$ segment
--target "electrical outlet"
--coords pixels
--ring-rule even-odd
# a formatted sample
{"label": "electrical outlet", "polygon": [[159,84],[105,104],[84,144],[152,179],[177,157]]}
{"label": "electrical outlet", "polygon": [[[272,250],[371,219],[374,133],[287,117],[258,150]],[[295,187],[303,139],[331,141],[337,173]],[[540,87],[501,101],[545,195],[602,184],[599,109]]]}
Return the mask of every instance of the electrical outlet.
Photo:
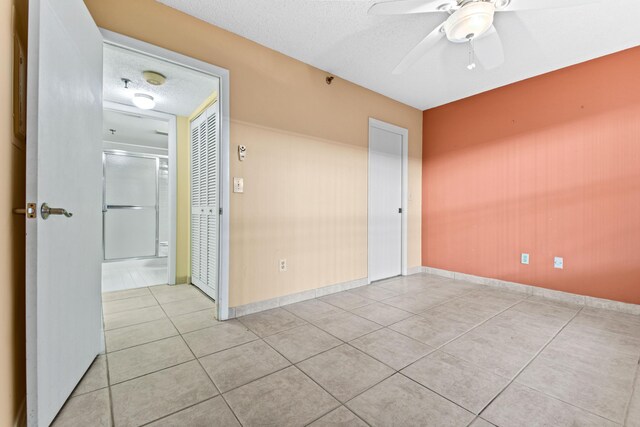
{"label": "electrical outlet", "polygon": [[525,253],[522,253],[521,256],[521,263],[524,264],[529,264],[529,254]]}
{"label": "electrical outlet", "polygon": [[279,271],[282,272],[286,272],[287,270],[287,260],[285,259],[281,259],[279,262]]}
{"label": "electrical outlet", "polygon": [[561,257],[554,257],[554,268],[559,269],[563,269],[563,258]]}

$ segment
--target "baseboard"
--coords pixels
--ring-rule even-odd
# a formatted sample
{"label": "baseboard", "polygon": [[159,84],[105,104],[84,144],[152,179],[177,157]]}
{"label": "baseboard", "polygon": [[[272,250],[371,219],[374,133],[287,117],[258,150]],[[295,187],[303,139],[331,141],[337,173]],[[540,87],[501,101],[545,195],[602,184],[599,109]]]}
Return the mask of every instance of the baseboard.
{"label": "baseboard", "polygon": [[640,315],[640,305],[581,295],[523,284],[478,276],[446,270],[423,266],[421,272],[448,278],[476,283],[523,293],[534,296],[537,296],[559,301],[590,307],[606,309],[629,314]]}
{"label": "baseboard", "polygon": [[412,275],[420,273],[423,271],[423,267],[421,266],[415,266],[417,267],[412,267],[408,268],[407,273],[407,275]]}
{"label": "baseboard", "polygon": [[367,285],[367,278],[363,278],[357,280],[331,285],[319,288],[283,296],[235,307],[229,308],[229,318],[239,317],[271,309],[290,304],[320,297],[343,291],[344,291]]}
{"label": "baseboard", "polygon": [[23,398],[22,402],[16,415],[16,418],[14,422],[14,427],[24,427],[27,425],[26,418],[26,398]]}

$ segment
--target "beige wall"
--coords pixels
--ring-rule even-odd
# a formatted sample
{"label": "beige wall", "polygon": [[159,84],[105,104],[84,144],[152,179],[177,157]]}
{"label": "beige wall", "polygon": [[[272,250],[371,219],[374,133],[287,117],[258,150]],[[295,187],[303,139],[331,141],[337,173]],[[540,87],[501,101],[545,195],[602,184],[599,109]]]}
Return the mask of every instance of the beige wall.
{"label": "beige wall", "polygon": [[0,207],[0,263],[0,426],[12,426],[25,396],[25,363],[24,272],[24,218],[16,215],[12,215],[12,208],[24,206],[25,182],[25,150],[22,141],[15,138],[13,131],[13,78],[13,56],[14,28],[25,42],[26,40],[26,2],[16,1],[16,10],[19,18],[15,24],[12,15],[14,0],[0,0]]}
{"label": "beige wall", "polygon": [[[324,82],[327,73],[174,10],[152,0],[124,1],[85,0],[98,26],[229,69],[231,85],[231,175],[245,177],[245,194],[231,194],[231,225],[230,306],[236,306],[277,296],[365,277],[367,273],[366,203],[368,118],[374,117],[409,129],[410,164],[409,241],[409,267],[420,266],[421,164],[422,112],[337,78],[330,87]],[[239,144],[247,145],[247,159],[241,163],[235,154]],[[277,261],[282,258],[288,259],[288,272],[279,274]],[[188,183],[181,182],[179,191],[188,191]],[[178,230],[184,230],[189,224],[181,224]]]}

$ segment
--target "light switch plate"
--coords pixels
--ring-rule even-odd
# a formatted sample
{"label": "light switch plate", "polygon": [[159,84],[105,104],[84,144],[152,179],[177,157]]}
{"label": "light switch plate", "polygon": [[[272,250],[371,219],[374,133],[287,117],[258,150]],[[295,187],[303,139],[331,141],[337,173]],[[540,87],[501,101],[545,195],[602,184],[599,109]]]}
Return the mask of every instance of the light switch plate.
{"label": "light switch plate", "polygon": [[529,254],[525,253],[522,253],[521,256],[521,263],[524,264],[529,264]]}
{"label": "light switch plate", "polygon": [[243,187],[244,189],[243,178],[239,177],[234,177],[234,185],[233,189],[234,193],[242,193],[244,192]]}
{"label": "light switch plate", "polygon": [[554,268],[559,269],[563,269],[563,258],[561,257],[554,257]]}

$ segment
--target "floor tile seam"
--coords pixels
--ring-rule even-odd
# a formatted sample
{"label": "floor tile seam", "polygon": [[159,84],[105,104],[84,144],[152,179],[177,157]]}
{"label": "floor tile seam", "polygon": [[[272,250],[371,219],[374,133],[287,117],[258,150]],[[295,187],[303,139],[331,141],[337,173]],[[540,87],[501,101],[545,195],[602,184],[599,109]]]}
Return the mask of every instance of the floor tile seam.
{"label": "floor tile seam", "polygon": [[[147,320],[139,323],[135,323],[130,325],[122,326],[116,328],[106,329],[103,328],[104,332],[109,332],[129,327],[136,326],[161,320],[164,318],[168,318],[168,316],[164,315],[165,317],[160,318],[151,320]],[[147,308],[149,307],[144,307]]]}
{"label": "floor tile seam", "polygon": [[202,298],[201,297],[200,295],[193,297],[194,296],[190,296],[186,298],[177,299],[169,301],[164,302],[160,302],[157,298],[158,297],[154,295],[154,296],[160,305],[165,305],[184,301],[198,298]]}
{"label": "floor tile seam", "polygon": [[349,311],[364,307],[371,305],[378,301],[372,300],[372,299],[360,296],[362,298],[364,298],[371,301],[370,303],[365,304],[361,306],[355,307],[351,309],[346,309],[328,301],[323,300],[328,297],[335,296],[336,296],[343,292],[349,292],[347,291],[342,291],[337,293],[321,296],[323,297],[315,297],[312,299],[316,299],[322,302],[332,305],[332,306],[342,310]]}
{"label": "floor tile seam", "polygon": [[[182,335],[180,335],[183,341],[191,353],[194,357],[198,364],[209,380],[217,392],[217,395],[210,398],[213,398],[217,396],[220,396],[240,425],[242,425],[237,415],[228,403],[223,394],[211,377],[208,372],[202,364],[200,360],[195,354]],[[253,342],[257,340],[253,340],[248,342]],[[239,346],[234,346],[233,348]],[[197,403],[202,403],[201,401]],[[175,328],[175,323],[174,326]],[[243,343],[246,344],[248,343]],[[242,345],[244,344],[239,344]],[[223,351],[225,350],[220,350]],[[214,354],[216,353],[211,353]]]}
{"label": "floor tile seam", "polygon": [[623,425],[627,425],[629,420],[631,405],[634,395],[637,391],[638,395],[638,399],[640,402],[640,357],[634,374],[635,376],[634,383],[629,397],[625,406],[625,412],[624,416]]}
{"label": "floor tile seam", "polygon": [[510,379],[503,375],[494,372],[490,369],[483,367],[477,365],[458,356],[448,353],[440,348],[435,349],[426,355],[408,365],[400,370],[399,372],[406,376],[409,376],[402,372],[411,367],[422,360],[436,353],[441,352],[447,356],[463,362],[471,366],[477,370],[483,373],[487,373],[505,380],[505,381],[509,381]]}
{"label": "floor tile seam", "polygon": [[[292,365],[297,365],[306,361],[314,357],[325,353],[348,343],[338,339],[340,341],[338,344],[334,345],[327,349],[321,351],[298,361],[294,362],[289,359],[282,353],[278,350],[270,343],[264,339],[263,340],[265,343],[288,361]],[[333,338],[337,338],[332,336]],[[331,334],[326,333],[329,335]]]}
{"label": "floor tile seam", "polygon": [[[588,312],[583,315],[589,316],[598,317],[596,318],[607,320],[619,322],[636,327],[640,327],[640,315],[638,321],[634,321],[621,318],[614,318],[605,316],[596,312]],[[615,312],[613,313],[628,314],[627,313],[609,310]],[[583,308],[598,308],[584,305]],[[608,310],[606,309],[600,309],[603,310]]]}
{"label": "floor tile seam", "polygon": [[309,427],[314,423],[329,414],[343,407],[351,413],[359,420],[363,422],[366,426],[372,427],[372,425],[353,412],[351,409],[347,408],[345,404],[341,404],[340,406],[325,413],[314,419],[305,425],[305,427]]}
{"label": "floor tile seam", "polygon": [[616,335],[622,337],[629,338],[640,343],[640,336],[635,336],[606,329],[599,328],[587,325],[578,325],[575,327],[586,328],[592,330],[603,332]]}
{"label": "floor tile seam", "polygon": [[479,416],[479,413],[477,414],[470,410],[464,407],[460,404],[449,398],[437,391],[432,389],[429,387],[410,377],[401,371],[399,371],[398,374],[401,375],[419,386],[428,390],[435,394],[460,408],[474,416],[474,417]]}
{"label": "floor tile seam", "polygon": [[[373,355],[366,352],[366,351],[359,348],[350,343],[362,337],[358,337],[346,343],[345,344],[358,351],[383,364],[388,368],[393,369],[397,373],[419,361],[436,351],[436,349],[430,346],[419,341],[418,342],[429,347],[430,348],[429,352],[420,357],[409,364],[399,369],[397,369],[385,362],[379,359]],[[406,338],[414,339],[410,337]],[[380,331],[380,329],[377,330]]]}
{"label": "floor tile seam", "polygon": [[[109,352],[108,348],[104,349],[106,350],[105,354],[111,354],[126,350],[128,350],[148,344],[156,343],[163,340],[175,337],[180,335],[176,328],[176,332],[175,334],[156,339],[138,344],[133,345],[115,350]],[[174,328],[176,327],[172,325]]]}
{"label": "floor tile seam", "polygon": [[[178,318],[176,317],[184,316],[209,310],[214,310],[215,312],[215,307],[207,307],[207,308],[195,310],[196,311],[191,311],[186,313],[182,313],[177,315],[171,316],[167,315],[165,311],[165,316],[171,320],[173,324],[173,319]],[[216,315],[214,315],[214,319],[219,322],[222,323],[226,321],[219,321],[216,317]],[[228,319],[231,320],[235,320],[233,319]]]}
{"label": "floor tile seam", "polygon": [[[571,322],[582,310],[582,308],[576,312],[572,318],[570,319],[545,343],[523,367],[519,369],[516,373],[502,389],[479,411],[478,416],[481,416],[484,412],[496,399],[502,395],[509,386],[515,382],[522,372],[524,372],[528,366],[530,366],[533,362],[553,341]],[[555,397],[546,395],[546,393],[541,393],[545,396],[555,399]]]}
{"label": "floor tile seam", "polygon": [[202,403],[204,403],[210,400],[212,400],[219,396],[220,395],[215,395],[217,396],[210,397],[202,401],[192,404],[189,405],[181,409],[162,416],[162,417],[145,422],[139,426],[142,427],[147,426],[153,423],[163,420],[181,412],[192,408]]}
{"label": "floor tile seam", "polygon": [[[154,297],[155,304],[147,305],[118,311],[114,312],[104,313],[106,315],[113,315],[132,311],[146,308],[153,307],[157,305],[160,305]],[[121,301],[125,301],[123,300],[117,300],[114,302]],[[103,313],[104,311],[104,302],[103,304]]]}
{"label": "floor tile seam", "polygon": [[[290,365],[293,366],[304,375],[333,398],[337,403],[338,401],[338,406],[333,408],[328,412],[322,415],[323,416],[336,409],[343,405],[346,405],[346,401],[343,402],[335,396],[333,394],[320,384],[302,369],[297,365],[303,362],[303,361]],[[395,369],[392,374],[377,382],[375,384],[358,394],[359,395],[363,393],[378,384],[396,373]],[[332,350],[340,346],[336,346],[331,349],[321,352],[304,360],[308,360],[314,357]],[[275,351],[279,353],[283,357],[287,358],[268,343],[265,340],[265,343],[271,347]],[[344,343],[344,345],[349,345],[348,343]]]}
{"label": "floor tile seam", "polygon": [[[194,352],[188,344],[183,336],[179,332],[179,335],[185,345],[194,358],[213,386],[217,394],[211,397],[212,398],[217,396],[221,396],[221,397],[229,409],[240,425],[242,425],[239,419],[228,403],[224,397],[222,392],[220,391],[215,383]],[[173,322],[173,321],[167,314],[163,307],[161,308],[170,321],[177,330],[177,328]],[[199,402],[195,404],[198,404],[204,402],[203,400]],[[184,410],[185,408],[181,409]]]}
{"label": "floor tile seam", "polygon": [[[273,350],[290,363],[290,365],[281,369],[271,373],[249,382],[241,386],[236,387],[233,390],[248,385],[254,382],[284,370],[292,367],[305,376],[335,400],[338,404],[338,406],[334,407],[324,414],[321,416],[323,416],[336,409],[340,407],[343,403],[321,385],[307,374],[299,367],[295,364],[292,363],[279,351],[263,339],[261,338],[262,341]],[[330,349],[318,354],[325,353],[333,349]],[[316,355],[304,360],[307,360],[318,355]],[[233,391],[231,390],[225,392],[226,393]]]}
{"label": "floor tile seam", "polygon": [[103,390],[109,387],[108,383],[108,381],[106,386],[104,386],[98,387],[98,388],[83,392],[79,393],[74,392],[69,396],[68,400],[72,399],[73,398],[86,395],[92,393],[96,391]]}
{"label": "floor tile seam", "polygon": [[[293,315],[297,318],[301,320],[310,324],[314,324],[313,322],[321,320],[327,318],[331,316],[341,315],[344,313],[351,313],[348,311],[332,305],[332,307],[336,308],[342,311],[342,312],[337,314],[335,313],[326,313],[326,314],[315,317],[311,320],[306,319],[298,315],[286,308],[287,306],[286,304],[285,306],[278,307],[281,308],[285,310],[289,313]],[[315,298],[311,300],[317,300],[317,298]],[[310,300],[305,300],[308,301],[312,301]],[[301,301],[304,302],[306,301]]]}
{"label": "floor tile seam", "polygon": [[[213,380],[213,379],[209,373],[202,364],[201,360],[197,358],[196,359],[199,365],[211,382],[218,393],[217,395],[212,397],[220,396],[227,407],[231,412],[236,420],[237,420],[239,425],[243,425],[240,420],[238,416],[229,404],[224,395],[224,394],[218,387]],[[198,402],[201,403],[203,402]]]}
{"label": "floor tile seam", "polygon": [[[181,302],[190,301],[194,300],[207,298],[209,301],[213,301],[215,305],[215,301],[210,299],[209,297],[204,297],[201,295],[197,295],[197,296],[184,299],[175,301],[172,301],[164,303],[160,303],[157,299],[155,300],[158,301],[158,305],[163,306],[163,310],[164,310],[164,306],[172,304],[181,303]],[[181,316],[179,315],[188,314],[192,312],[185,312],[187,313],[182,313],[172,316],[174,317]],[[168,317],[170,317],[168,313],[165,312]],[[207,307],[210,309],[213,307]],[[197,310],[195,311],[199,311],[201,310]],[[155,296],[153,297],[156,298]]]}
{"label": "floor tile seam", "polygon": [[109,367],[109,361],[107,356],[106,339],[106,332],[104,329],[105,322],[104,317],[104,308],[101,313],[102,317],[102,329],[103,327],[102,335],[104,350],[105,368],[106,372],[108,393],[109,409],[111,426],[115,427],[115,420],[113,400],[111,385],[111,379]]}
{"label": "floor tile seam", "polygon": [[[449,344],[467,334],[479,327],[483,325],[497,316],[505,312],[511,308],[519,302],[517,302],[512,305],[507,307],[493,315],[482,321],[478,323],[466,331],[459,334],[442,344],[436,347],[432,346],[435,350],[440,350],[448,354],[446,351],[442,350],[443,347]],[[415,339],[404,333],[390,329],[405,336],[409,338]],[[414,316],[418,316],[423,317],[418,314]],[[428,344],[423,342],[423,344],[428,345]],[[406,320],[410,318],[404,319]]]}
{"label": "floor tile seam", "polygon": [[286,328],[274,333],[262,336],[260,335],[255,331],[248,325],[241,320],[244,316],[234,319],[239,322],[246,328],[261,339],[262,339],[276,335],[285,332],[292,330],[296,328],[308,325],[312,325],[312,323],[296,316],[301,321],[305,322],[304,324],[287,327]]}
{"label": "floor tile seam", "polygon": [[[101,297],[101,301],[104,305],[105,302],[111,302],[122,301],[135,298],[147,296],[152,295],[151,291],[147,294],[143,295],[137,295],[129,296],[121,298],[106,300],[106,301],[102,298]],[[124,289],[126,290],[116,291],[112,291],[105,293],[107,294],[111,292],[126,292],[139,289],[146,289],[146,287],[139,287],[141,288]]]}
{"label": "floor tile seam", "polygon": [[517,381],[512,381],[520,386],[525,387],[529,389],[537,392],[547,397],[565,404],[596,417],[603,419],[620,426],[624,425],[617,421],[612,420],[606,416],[601,415],[594,412],[590,409],[577,405],[577,404],[566,401],[558,396],[553,395],[548,393],[533,386]]}
{"label": "floor tile seam", "polygon": [[[365,320],[373,322],[385,328],[414,316],[418,314],[415,314],[402,309],[386,304],[385,304],[380,301],[376,301],[383,304],[391,308],[402,311],[410,316],[406,317],[405,318],[387,325],[385,325],[365,317],[364,316],[354,312],[351,310],[346,311],[352,314]],[[364,306],[353,309],[354,310],[356,310],[360,308],[366,307],[368,306]]]}
{"label": "floor tile seam", "polygon": [[[317,324],[312,322],[307,322],[311,325],[319,329],[344,343],[348,343],[348,342],[326,330]],[[379,330],[385,327],[380,325],[375,322],[372,322],[382,327],[380,328],[379,328],[374,331],[369,332],[352,339],[356,339],[360,337]],[[344,311],[347,313],[352,314],[357,317],[361,317],[353,313],[351,313],[347,311]],[[322,320],[325,318],[323,318],[315,320]]]}

